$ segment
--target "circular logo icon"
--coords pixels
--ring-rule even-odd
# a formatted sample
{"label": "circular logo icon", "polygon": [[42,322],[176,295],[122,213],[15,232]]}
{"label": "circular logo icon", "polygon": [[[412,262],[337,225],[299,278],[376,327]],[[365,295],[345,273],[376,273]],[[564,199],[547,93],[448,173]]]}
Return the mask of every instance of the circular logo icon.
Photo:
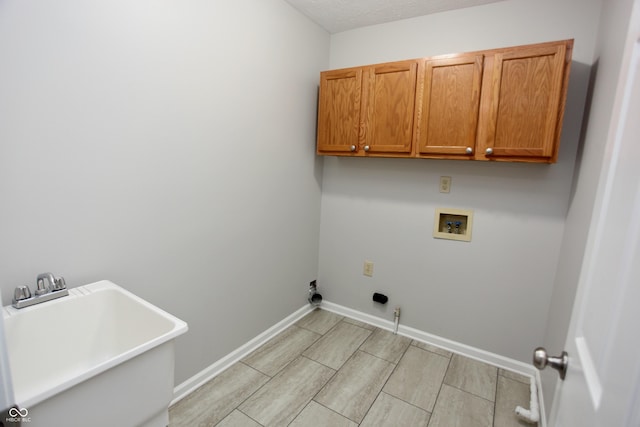
{"label": "circular logo icon", "polygon": [[9,416],[17,418],[18,417],[23,417],[21,418],[27,417],[28,413],[28,411],[26,408],[18,409],[14,407],[11,407],[8,412]]}

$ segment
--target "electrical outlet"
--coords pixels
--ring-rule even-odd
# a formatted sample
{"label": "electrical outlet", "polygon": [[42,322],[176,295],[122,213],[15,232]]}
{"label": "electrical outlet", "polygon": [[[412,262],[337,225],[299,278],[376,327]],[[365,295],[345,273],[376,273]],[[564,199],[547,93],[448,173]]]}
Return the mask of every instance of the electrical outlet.
{"label": "electrical outlet", "polygon": [[370,277],[374,276],[373,275],[373,262],[371,261],[366,261],[364,262],[363,275]]}
{"label": "electrical outlet", "polygon": [[440,192],[443,193],[448,193],[450,192],[451,182],[451,177],[447,176],[441,176],[440,179]]}

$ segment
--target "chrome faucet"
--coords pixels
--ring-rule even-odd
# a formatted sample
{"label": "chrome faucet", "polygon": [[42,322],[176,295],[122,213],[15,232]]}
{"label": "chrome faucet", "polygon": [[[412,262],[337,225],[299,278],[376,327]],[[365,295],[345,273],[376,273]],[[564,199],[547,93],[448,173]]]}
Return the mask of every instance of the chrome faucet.
{"label": "chrome faucet", "polygon": [[[28,286],[20,286],[15,288],[12,306],[18,309],[66,296],[69,294],[63,277],[56,277],[51,273],[42,273],[37,276],[36,283],[36,289],[33,296]],[[49,283],[45,286],[45,279]]]}
{"label": "chrome faucet", "polygon": [[[55,278],[52,273],[42,273],[37,276],[36,285],[35,295],[38,296],[48,293],[50,288],[55,285]],[[45,286],[44,280],[46,279],[48,282],[48,286]]]}

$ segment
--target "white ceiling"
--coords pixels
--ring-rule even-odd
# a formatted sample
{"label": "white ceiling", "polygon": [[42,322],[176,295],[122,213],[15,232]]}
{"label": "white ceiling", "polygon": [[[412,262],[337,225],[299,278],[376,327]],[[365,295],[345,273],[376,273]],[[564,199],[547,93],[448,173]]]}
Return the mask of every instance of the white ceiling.
{"label": "white ceiling", "polygon": [[331,33],[335,33],[356,28],[398,20],[450,10],[475,6],[504,0],[286,0],[287,2]]}

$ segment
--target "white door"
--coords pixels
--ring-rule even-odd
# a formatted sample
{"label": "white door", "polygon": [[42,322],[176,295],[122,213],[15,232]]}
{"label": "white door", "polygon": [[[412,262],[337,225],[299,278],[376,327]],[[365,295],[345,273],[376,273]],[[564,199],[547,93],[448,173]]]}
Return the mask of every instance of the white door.
{"label": "white door", "polygon": [[605,157],[575,303],[565,349],[569,355],[568,370],[564,381],[559,381],[550,416],[550,427],[602,426],[606,427],[627,426],[640,427],[640,98],[640,0],[635,0],[613,112],[611,130],[605,152]]}

